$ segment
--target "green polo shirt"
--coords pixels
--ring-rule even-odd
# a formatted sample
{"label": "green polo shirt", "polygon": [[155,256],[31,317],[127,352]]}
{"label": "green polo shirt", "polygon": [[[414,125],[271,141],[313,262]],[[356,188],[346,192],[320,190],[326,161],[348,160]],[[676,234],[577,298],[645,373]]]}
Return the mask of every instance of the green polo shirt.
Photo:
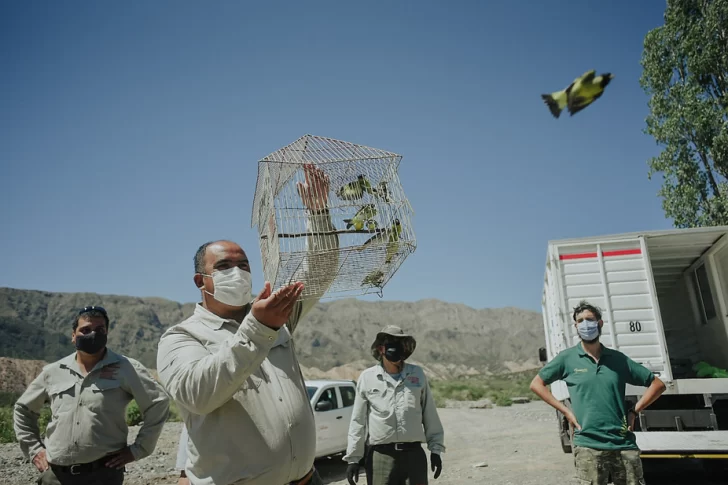
{"label": "green polo shirt", "polygon": [[586,353],[580,343],[561,352],[538,373],[547,385],[561,379],[567,384],[571,400],[572,410],[582,430],[575,430],[573,445],[602,450],[638,449],[634,433],[628,431],[626,411],[625,392],[626,384],[649,387],[654,378],[654,374],[642,365],[637,363],[621,352],[603,346],[599,363]]}

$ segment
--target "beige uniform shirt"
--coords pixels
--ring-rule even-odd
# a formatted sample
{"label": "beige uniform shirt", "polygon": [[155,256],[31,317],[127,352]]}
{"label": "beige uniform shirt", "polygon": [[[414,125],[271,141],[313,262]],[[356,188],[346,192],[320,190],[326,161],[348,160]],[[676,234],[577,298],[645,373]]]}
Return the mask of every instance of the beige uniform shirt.
{"label": "beige uniform shirt", "polygon": [[[145,418],[134,444],[129,447],[136,460],[149,456],[154,449],[169,412],[169,397],[140,362],[108,350],[105,356],[85,377],[78,365],[75,353],[45,367],[14,405],[14,427],[18,441],[25,456],[31,459],[45,447],[47,462],[64,466],[91,462],[126,447],[128,438],[128,429],[126,423],[126,407],[133,398]],[[46,402],[50,402],[52,417],[47,427],[45,442],[41,437],[37,421],[42,407]]]}
{"label": "beige uniform shirt", "polygon": [[343,459],[349,463],[358,463],[364,455],[365,443],[368,435],[370,445],[406,442],[426,442],[431,453],[441,453],[445,452],[444,439],[444,432],[427,379],[421,367],[406,363],[402,371],[401,380],[397,381],[379,365],[366,369],[360,376],[357,383],[357,389],[349,428],[347,452]]}
{"label": "beige uniform shirt", "polygon": [[[178,403],[188,433],[186,473],[194,485],[282,485],[305,476],[313,466],[316,444],[316,430],[313,413],[294,349],[291,333],[302,317],[316,302],[316,298],[297,303],[287,325],[277,331],[265,326],[248,313],[241,323],[220,318],[198,304],[191,318],[167,330],[160,340],[157,359],[160,379],[174,400]],[[336,273],[338,236],[319,236],[308,239],[309,247],[332,250],[326,254],[307,257],[304,261],[302,279],[306,285],[314,282],[321,293],[327,289]],[[316,231],[334,229],[327,215],[313,222]]]}

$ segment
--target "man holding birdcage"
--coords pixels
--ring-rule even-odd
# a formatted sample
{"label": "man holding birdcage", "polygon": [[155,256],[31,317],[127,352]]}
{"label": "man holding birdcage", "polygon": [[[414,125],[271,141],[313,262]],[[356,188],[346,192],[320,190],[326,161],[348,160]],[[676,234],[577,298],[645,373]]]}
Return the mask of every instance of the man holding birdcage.
{"label": "man holding birdcage", "polygon": [[[160,339],[157,362],[160,380],[179,405],[188,435],[185,474],[192,485],[319,485],[323,482],[313,467],[316,444],[316,430],[313,413],[296,356],[291,333],[300,320],[316,303],[317,298],[298,301],[305,285],[299,281],[273,292],[268,281],[260,294],[253,300],[249,260],[242,248],[231,241],[216,241],[201,246],[196,254],[194,281],[203,297],[190,318],[170,328]],[[306,182],[298,184],[298,192],[308,213],[309,247],[325,247],[332,250],[309,258],[307,270],[302,279],[320,289],[322,295],[334,280],[337,263],[339,242],[328,211],[329,180],[322,171],[307,164],[304,168]]]}

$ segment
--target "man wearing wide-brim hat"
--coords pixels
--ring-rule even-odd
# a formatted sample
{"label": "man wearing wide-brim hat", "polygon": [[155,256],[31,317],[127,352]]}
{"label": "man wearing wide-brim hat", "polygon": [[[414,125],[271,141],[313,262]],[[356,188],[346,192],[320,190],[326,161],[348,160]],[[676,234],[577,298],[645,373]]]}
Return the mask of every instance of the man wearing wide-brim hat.
{"label": "man wearing wide-brim hat", "polygon": [[[363,371],[358,380],[356,393],[349,430],[347,452],[343,459],[348,462],[347,477],[349,484],[354,485],[358,480],[360,463],[365,457],[369,485],[424,485],[428,483],[428,461],[421,443],[426,442],[435,479],[439,477],[442,469],[441,453],[445,451],[444,432],[427,379],[421,366],[404,362],[412,355],[416,347],[416,340],[397,326],[389,325],[377,334],[371,346],[372,355],[380,363]],[[369,446],[368,456],[364,456],[367,437]]]}

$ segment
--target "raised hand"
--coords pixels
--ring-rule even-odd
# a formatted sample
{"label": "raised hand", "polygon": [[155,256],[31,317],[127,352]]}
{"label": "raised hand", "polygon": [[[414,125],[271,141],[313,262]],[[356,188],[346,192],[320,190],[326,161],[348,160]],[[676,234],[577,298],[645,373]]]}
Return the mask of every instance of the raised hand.
{"label": "raised hand", "polygon": [[304,165],[305,183],[299,182],[297,185],[298,191],[304,205],[311,211],[319,211],[327,208],[328,202],[328,194],[330,185],[328,176],[320,169],[311,164]]}
{"label": "raised hand", "polygon": [[302,292],[304,287],[303,283],[297,282],[283,287],[272,294],[270,282],[266,282],[263,290],[254,301],[252,305],[251,311],[254,317],[264,325],[277,330],[285,324],[288,320],[295,304]]}

